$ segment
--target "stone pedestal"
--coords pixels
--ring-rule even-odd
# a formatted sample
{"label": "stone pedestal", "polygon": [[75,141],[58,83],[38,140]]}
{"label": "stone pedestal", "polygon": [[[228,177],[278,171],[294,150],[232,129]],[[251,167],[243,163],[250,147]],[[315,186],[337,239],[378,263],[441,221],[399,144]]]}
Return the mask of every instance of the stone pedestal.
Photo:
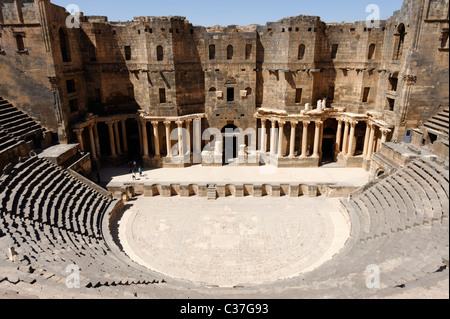
{"label": "stone pedestal", "polygon": [[317,197],[318,193],[318,186],[316,185],[302,185],[302,192],[304,196],[313,197]]}

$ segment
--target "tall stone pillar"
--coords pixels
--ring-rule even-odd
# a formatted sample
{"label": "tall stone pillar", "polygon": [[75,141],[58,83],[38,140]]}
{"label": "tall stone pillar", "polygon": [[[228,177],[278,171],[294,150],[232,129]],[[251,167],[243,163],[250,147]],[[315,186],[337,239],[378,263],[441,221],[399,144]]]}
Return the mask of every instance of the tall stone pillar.
{"label": "tall stone pillar", "polygon": [[370,126],[370,132],[369,143],[368,148],[367,155],[366,159],[370,161],[373,152],[375,139],[375,134],[376,128],[375,124],[369,124]]}
{"label": "tall stone pillar", "polygon": [[146,121],[142,121],[141,123],[142,129],[142,134],[143,152],[143,157],[146,159],[150,158],[149,157],[149,151],[148,136],[147,127],[147,123]]}
{"label": "tall stone pillar", "polygon": [[84,152],[84,148],[83,133],[84,129],[82,128],[80,129],[75,129],[74,132],[76,133],[77,137],[78,143],[80,146],[81,151]]}
{"label": "tall stone pillar", "polygon": [[363,156],[365,159],[367,156],[367,154],[369,145],[370,131],[371,131],[369,123],[367,121],[366,125],[366,129],[364,145]]}
{"label": "tall stone pillar", "polygon": [[284,128],[285,122],[283,121],[279,121],[278,124],[279,124],[278,139],[278,149],[277,153],[278,157],[283,157],[283,151],[284,133]]}
{"label": "tall stone pillar", "polygon": [[115,158],[117,157],[116,149],[115,145],[114,132],[113,127],[113,123],[112,121],[105,123],[108,125],[109,133],[110,145],[112,157]]}
{"label": "tall stone pillar", "polygon": [[315,133],[314,144],[314,148],[313,157],[317,158],[318,156],[319,158],[319,149],[320,141],[321,129],[323,122],[321,121],[316,121],[315,124]]}
{"label": "tall stone pillar", "polygon": [[341,119],[339,119],[338,122],[337,134],[336,139],[336,153],[340,153],[341,152],[342,140],[342,128],[343,120]]}
{"label": "tall stone pillar", "polygon": [[172,157],[172,153],[171,136],[170,128],[171,124],[171,121],[166,121],[164,122],[166,133],[166,138],[167,152],[167,156],[168,158]]}
{"label": "tall stone pillar", "polygon": [[295,153],[295,149],[296,131],[296,127],[298,123],[299,122],[292,121],[291,124],[290,145],[290,151],[289,158],[294,158],[295,156],[294,151]]}
{"label": "tall stone pillar", "polygon": [[144,147],[143,142],[143,137],[142,122],[139,120],[137,120],[139,132],[139,136],[140,148],[141,152],[140,150],[141,155],[143,155],[143,151]]}
{"label": "tall stone pillar", "polygon": [[202,139],[201,132],[201,120],[202,119],[198,118],[194,120],[193,127],[193,141],[194,145],[193,150],[194,148],[193,160],[195,164],[200,163],[202,162],[201,153],[201,137]]}
{"label": "tall stone pillar", "polygon": [[94,129],[94,136],[95,142],[97,153],[97,157],[101,158],[101,151],[99,139],[98,128],[98,123],[95,123],[93,127]]}
{"label": "tall stone pillar", "polygon": [[345,125],[343,141],[342,150],[341,150],[344,155],[346,154],[348,145],[349,125],[349,121],[347,120],[345,120]]}
{"label": "tall stone pillar", "polygon": [[97,153],[95,143],[93,128],[94,124],[90,124],[92,125],[89,125],[89,135],[90,139],[91,153],[93,159],[96,160],[97,158]]}
{"label": "tall stone pillar", "polygon": [[128,152],[128,142],[127,138],[126,123],[126,119],[122,119],[121,122],[121,126],[123,142],[124,152]]}
{"label": "tall stone pillar", "polygon": [[179,156],[183,156],[184,155],[183,138],[183,121],[178,121],[176,122],[178,129],[178,140]]}
{"label": "tall stone pillar", "polygon": [[276,140],[275,142],[276,135],[275,137],[276,131],[276,120],[272,119],[271,121],[270,144],[270,154],[275,155],[276,153],[275,146]]}
{"label": "tall stone pillar", "polygon": [[184,149],[187,155],[190,155],[191,153],[191,125],[192,121],[193,120],[189,119],[187,120],[186,121],[186,134],[187,134],[184,139],[185,143]]}
{"label": "tall stone pillar", "polygon": [[260,151],[264,153],[266,152],[267,146],[267,142],[266,137],[267,139],[266,123],[266,119],[261,119],[261,147]]}
{"label": "tall stone pillar", "polygon": [[307,153],[308,135],[308,129],[310,122],[308,121],[304,121],[303,123],[303,127],[302,144],[302,151],[301,158],[307,158]]}
{"label": "tall stone pillar", "polygon": [[355,129],[358,122],[356,121],[351,121],[350,124],[351,125],[350,134],[347,153],[348,156],[354,156],[354,150],[355,133]]}
{"label": "tall stone pillar", "polygon": [[122,154],[120,141],[120,137],[118,127],[118,121],[115,121],[114,124],[115,139],[116,145],[117,154]]}
{"label": "tall stone pillar", "polygon": [[158,128],[159,122],[157,121],[152,121],[151,123],[153,127],[153,134],[155,142],[155,158],[160,158],[160,149],[159,132]]}

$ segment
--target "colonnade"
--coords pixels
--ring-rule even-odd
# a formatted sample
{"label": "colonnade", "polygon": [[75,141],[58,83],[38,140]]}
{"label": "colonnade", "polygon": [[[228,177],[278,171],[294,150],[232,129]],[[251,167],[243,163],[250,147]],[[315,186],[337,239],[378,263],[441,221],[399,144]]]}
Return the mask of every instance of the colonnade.
{"label": "colonnade", "polygon": [[[316,158],[320,156],[323,139],[324,119],[313,119],[303,120],[299,119],[293,120],[289,120],[281,118],[261,118],[261,123],[260,152],[267,153],[281,157],[286,157],[283,151],[283,147],[285,140],[284,127],[288,122],[290,125],[290,134],[289,153],[286,158],[295,158],[296,151],[301,151],[299,158],[306,158],[311,157]],[[376,133],[378,129],[382,133],[381,143],[385,143],[391,130],[389,128],[379,127],[376,123],[371,121],[351,118],[337,118],[338,125],[336,135],[335,153],[350,157],[356,156],[356,127],[361,122],[365,122],[367,126],[365,136],[363,156],[365,159],[370,160],[372,154],[376,149]],[[309,144],[309,126],[313,123],[315,128],[312,148],[313,150],[311,155],[308,154]],[[301,145],[299,149],[296,148],[296,136],[298,124],[303,127],[303,131]],[[267,130],[270,126],[270,136],[268,137]],[[269,147],[267,150],[267,137],[269,140]],[[267,122],[271,122],[268,127]]]}
{"label": "colonnade", "polygon": [[[275,155],[279,157],[284,157],[283,147],[285,138],[284,133],[284,128],[287,123],[290,123],[291,128],[290,135],[290,145],[288,158],[294,158],[296,150],[295,146],[296,136],[296,129],[300,122],[302,123],[303,130],[301,148],[301,154],[300,158],[308,158],[308,133],[309,125],[313,122],[315,125],[314,144],[312,157],[318,158],[320,156],[319,149],[321,144],[320,140],[323,133],[323,120],[317,120],[313,121],[309,120],[301,121],[295,120],[291,121],[271,118],[272,119],[267,119],[261,118],[261,133],[260,151],[264,153],[269,152],[271,155]],[[267,121],[271,122],[270,131],[270,145],[268,150],[267,148]],[[278,134],[278,144],[276,141]],[[276,128],[278,123],[278,129]]]}
{"label": "colonnade", "polygon": [[[154,143],[154,158],[161,158],[162,153],[160,139],[160,125],[164,125],[165,129],[166,143],[166,157],[170,158],[177,155],[180,156],[190,155],[192,153],[197,154],[201,154],[201,118],[174,119],[150,120],[140,118],[139,127],[142,136],[141,141],[143,153],[143,157],[146,159],[150,158],[148,127],[147,123],[151,123]],[[174,123],[177,127],[178,149],[178,154],[174,154],[174,150],[172,148],[172,142],[171,129]],[[193,149],[191,146],[190,136],[193,136]],[[187,135],[183,133],[187,131]]]}
{"label": "colonnade", "polygon": [[[130,117],[138,121],[140,148],[144,159],[150,159],[150,147],[149,139],[153,140],[153,158],[161,158],[164,153],[167,158],[178,156],[189,156],[193,153],[201,159],[202,132],[201,125],[204,114],[173,118]],[[268,117],[261,117],[260,152],[267,153],[280,158],[295,158],[298,154],[300,159],[321,157],[324,126],[324,119],[320,118],[294,119]],[[363,158],[370,160],[373,152],[380,146],[376,139],[381,134],[381,143],[385,143],[391,130],[370,119],[353,118],[344,116],[336,119],[337,125],[336,140],[334,152],[349,157],[354,157],[357,143],[356,128],[360,122],[366,122],[366,129],[364,140]],[[111,151],[111,157],[116,158],[121,155],[128,152],[128,142],[126,124],[128,117],[117,119],[94,119],[73,130],[76,134],[81,150],[85,152],[85,141],[83,137],[84,131],[88,131],[91,154],[94,161],[102,156],[101,152],[98,129],[98,122],[104,122],[108,127],[109,143]],[[161,147],[162,143],[161,136],[161,125],[165,128],[166,148],[165,152]],[[302,130],[301,145],[297,148],[296,137],[299,125]],[[290,127],[290,137],[285,137],[284,128],[288,123]],[[283,148],[286,138],[289,138],[289,147],[286,155]],[[311,123],[315,126],[313,136],[309,136]],[[174,139],[178,142],[177,149],[172,148]],[[152,126],[149,132],[149,122]],[[175,127],[176,134],[172,134]]]}

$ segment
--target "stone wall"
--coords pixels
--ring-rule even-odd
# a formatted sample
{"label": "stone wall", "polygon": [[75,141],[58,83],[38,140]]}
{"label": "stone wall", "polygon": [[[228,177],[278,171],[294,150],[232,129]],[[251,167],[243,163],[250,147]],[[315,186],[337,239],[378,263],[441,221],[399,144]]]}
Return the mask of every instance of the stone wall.
{"label": "stone wall", "polygon": [[[76,137],[68,129],[69,125],[83,120],[88,113],[106,115],[136,112],[140,109],[151,116],[173,117],[206,112],[206,126],[221,128],[230,124],[243,128],[256,128],[255,111],[260,107],[298,114],[309,104],[315,106],[319,100],[327,99],[327,106],[344,107],[348,112],[364,114],[368,111],[380,111],[383,119],[395,126],[394,140],[403,141],[404,131],[416,127],[448,101],[448,0],[406,0],[400,10],[377,26],[368,26],[365,22],[345,23],[324,23],[319,17],[301,16],[282,19],[265,25],[214,27],[193,26],[183,17],[137,17],[128,22],[111,22],[105,17],[82,15],[80,28],[66,28],[65,23],[68,14],[63,8],[53,5],[48,1],[20,1],[22,14],[17,16],[16,1],[10,0],[1,3],[1,46],[5,52],[0,57],[2,72],[8,76],[1,79],[0,93],[41,122],[46,128],[59,131],[61,140],[75,141]],[[15,36],[24,31],[26,52],[17,53]],[[69,62],[64,57],[64,40],[70,52]]]}

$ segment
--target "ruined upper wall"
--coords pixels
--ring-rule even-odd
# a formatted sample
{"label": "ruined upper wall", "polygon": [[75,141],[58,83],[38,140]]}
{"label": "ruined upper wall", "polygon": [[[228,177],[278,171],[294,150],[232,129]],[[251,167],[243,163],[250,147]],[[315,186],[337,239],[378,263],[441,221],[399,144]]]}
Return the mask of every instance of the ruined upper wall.
{"label": "ruined upper wall", "polygon": [[[70,123],[83,119],[87,112],[99,113],[132,112],[139,107],[155,115],[170,116],[204,111],[218,119],[251,117],[256,107],[274,108],[297,113],[308,103],[315,105],[316,101],[327,97],[329,103],[345,106],[349,112],[362,113],[372,110],[383,112],[385,119],[399,126],[416,126],[425,116],[434,112],[434,107],[448,100],[448,50],[448,0],[406,0],[401,9],[386,21],[380,21],[379,27],[370,27],[363,21],[352,23],[325,23],[319,17],[303,15],[285,18],[264,25],[195,27],[183,16],[156,17],[152,16],[135,17],[131,22],[110,21],[104,16],[81,16],[81,28],[65,29],[65,21],[68,14],[63,7],[52,5],[50,1],[12,0],[0,0],[0,22],[2,26],[0,45],[6,49],[6,60],[13,66],[7,72],[13,78],[23,78],[17,70],[21,70],[26,60],[43,82],[48,81],[49,74],[57,78],[63,112]],[[23,56],[20,63],[8,52],[15,46],[14,37],[6,33],[21,28],[27,28],[26,46],[31,48],[29,57]],[[72,57],[70,62],[62,62],[60,29],[67,33]],[[47,65],[33,61],[37,52],[44,52],[51,57]],[[399,27],[404,25],[403,53],[394,58],[394,54],[399,48]],[[72,80],[77,83],[76,93],[67,93],[66,83]],[[235,91],[235,101],[227,101],[225,94],[231,86]],[[45,27],[32,21],[41,15],[49,21]],[[69,102],[75,98],[78,102],[78,112],[70,110]],[[21,88],[24,97],[34,101],[34,95]],[[41,13],[37,10],[36,3],[43,5],[48,11]],[[223,115],[220,110],[232,111],[239,115]],[[399,80],[394,91],[394,80]]]}

